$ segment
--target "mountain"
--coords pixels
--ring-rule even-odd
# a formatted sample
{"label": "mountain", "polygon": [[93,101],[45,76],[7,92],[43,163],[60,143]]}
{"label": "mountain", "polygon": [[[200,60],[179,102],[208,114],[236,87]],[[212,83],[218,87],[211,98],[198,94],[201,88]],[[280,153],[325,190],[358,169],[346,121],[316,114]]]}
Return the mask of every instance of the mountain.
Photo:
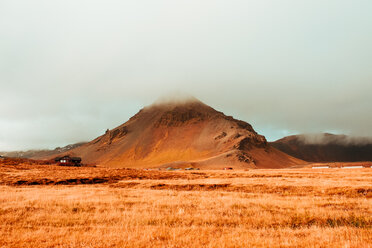
{"label": "mountain", "polygon": [[93,163],[113,167],[136,167],[140,168],[149,167],[190,167],[213,168],[229,167],[240,168],[281,168],[305,163],[304,161],[294,158],[270,146],[264,137],[256,133],[250,124],[233,118],[215,110],[196,99],[186,101],[159,103],[143,108],[127,122],[111,130],[107,130],[106,133],[90,142],[71,150],[64,154],[82,157],[84,163]]}
{"label": "mountain", "polygon": [[309,162],[349,162],[372,161],[372,139],[366,138],[357,138],[344,135],[337,135],[325,133],[324,134],[296,135],[286,137],[270,143],[275,148],[290,155]]}
{"label": "mountain", "polygon": [[0,154],[7,157],[18,158],[33,158],[46,157],[61,154],[59,153],[67,152],[86,143],[87,142],[78,142],[80,143],[70,144],[63,147],[58,147],[52,150],[50,149],[36,150],[18,151],[4,152],[0,152]]}

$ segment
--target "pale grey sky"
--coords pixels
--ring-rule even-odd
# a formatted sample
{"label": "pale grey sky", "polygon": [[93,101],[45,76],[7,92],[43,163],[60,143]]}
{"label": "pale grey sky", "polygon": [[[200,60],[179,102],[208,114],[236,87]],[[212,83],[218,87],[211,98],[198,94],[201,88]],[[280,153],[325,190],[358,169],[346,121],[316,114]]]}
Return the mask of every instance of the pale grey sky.
{"label": "pale grey sky", "polygon": [[316,132],[330,132],[372,137],[372,0],[178,0],[89,1],[79,0],[50,0],[40,1],[0,0],[0,150],[39,148],[51,148],[79,141],[90,140],[101,134],[108,128],[112,128],[126,121],[143,106],[150,104],[161,96],[178,92],[193,95],[218,110],[251,123],[258,132],[273,140],[288,134]]}

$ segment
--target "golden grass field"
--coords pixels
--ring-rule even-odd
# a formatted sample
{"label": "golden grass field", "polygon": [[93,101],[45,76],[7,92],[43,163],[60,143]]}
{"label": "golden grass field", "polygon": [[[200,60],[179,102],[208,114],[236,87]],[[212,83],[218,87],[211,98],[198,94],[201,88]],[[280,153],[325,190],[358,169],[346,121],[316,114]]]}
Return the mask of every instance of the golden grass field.
{"label": "golden grass field", "polygon": [[59,167],[52,165],[3,164],[0,167],[0,247],[201,247],[372,247],[372,169],[297,169],[230,171],[179,171],[173,172],[124,169]]}

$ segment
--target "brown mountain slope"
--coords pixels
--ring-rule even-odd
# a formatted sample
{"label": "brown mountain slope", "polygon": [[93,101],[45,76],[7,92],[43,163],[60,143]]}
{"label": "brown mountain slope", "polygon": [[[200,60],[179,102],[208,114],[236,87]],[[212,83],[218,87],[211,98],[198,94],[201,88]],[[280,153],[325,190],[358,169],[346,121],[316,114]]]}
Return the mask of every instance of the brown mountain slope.
{"label": "brown mountain slope", "polygon": [[365,138],[354,138],[343,135],[323,134],[315,134],[311,135],[296,135],[285,137],[270,144],[274,147],[292,156],[311,162],[349,162],[372,161],[372,140]]}
{"label": "brown mountain slope", "polygon": [[304,162],[281,152],[268,145],[264,136],[258,135],[248,123],[234,119],[219,112],[197,100],[180,103],[171,103],[155,104],[144,108],[127,122],[120,126],[111,130],[107,130],[105,134],[86,144],[71,150],[68,154],[82,157],[85,163],[94,163],[114,167],[164,167],[168,166],[181,167],[221,168],[226,166],[238,168],[281,168],[299,164]]}

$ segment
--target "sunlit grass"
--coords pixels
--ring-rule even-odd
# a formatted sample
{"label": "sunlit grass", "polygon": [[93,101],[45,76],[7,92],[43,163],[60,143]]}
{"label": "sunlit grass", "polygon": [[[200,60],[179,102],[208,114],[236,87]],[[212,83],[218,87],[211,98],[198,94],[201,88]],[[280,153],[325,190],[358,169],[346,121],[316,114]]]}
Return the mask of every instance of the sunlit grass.
{"label": "sunlit grass", "polygon": [[[87,185],[74,185],[0,186],[0,247],[372,247],[372,198],[369,192],[372,187],[372,170],[366,169],[344,171],[340,170],[314,172],[306,169],[297,170],[261,170],[224,172],[216,171],[204,171],[193,174],[186,172],[164,173],[170,177],[163,176],[151,178],[151,171],[140,180],[133,178],[126,178],[108,183]],[[60,179],[70,179],[67,169]],[[96,169],[92,168],[90,173],[98,176]],[[17,179],[28,180],[19,173]],[[89,172],[84,171],[86,177],[90,177]],[[33,174],[28,170],[27,176]]]}

